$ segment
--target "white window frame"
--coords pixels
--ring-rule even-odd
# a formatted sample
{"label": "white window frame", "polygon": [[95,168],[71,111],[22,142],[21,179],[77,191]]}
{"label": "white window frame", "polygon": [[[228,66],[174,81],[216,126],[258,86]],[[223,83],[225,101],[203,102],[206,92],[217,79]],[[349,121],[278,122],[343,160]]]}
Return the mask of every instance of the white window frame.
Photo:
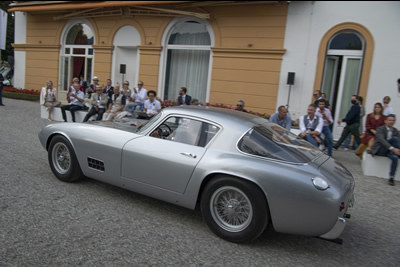
{"label": "white window frame", "polygon": [[[85,57],[85,68],[84,72],[85,74],[85,78],[88,76],[87,71],[88,65],[87,67],[87,62],[89,58],[92,60],[91,72],[89,77],[93,77],[94,55],[94,50],[92,45],[66,45],[66,39],[70,30],[74,25],[79,24],[86,24],[90,28],[93,33],[93,35],[95,32],[91,24],[88,20],[81,18],[77,19],[73,19],[68,22],[65,26],[60,39],[61,44],[59,60],[59,71],[58,88],[62,91],[66,92],[68,88],[63,88],[63,79],[62,81],[64,66],[63,67],[64,61],[63,59],[67,57],[70,65],[73,57]],[[73,54],[74,49],[84,49],[86,54]],[[72,76],[71,69],[69,64],[68,70],[68,75],[67,79],[68,81],[72,80]],[[66,49],[70,49],[69,53],[65,53]],[[93,44],[95,43],[95,35],[94,35]],[[86,81],[89,83],[92,81]]]}
{"label": "white window frame", "polygon": [[[209,102],[210,90],[213,57],[213,53],[211,48],[215,46],[215,35],[213,30],[211,26],[207,20],[197,18],[189,17],[185,17],[183,18],[176,18],[169,23],[164,32],[162,38],[161,43],[165,49],[162,50],[160,56],[159,74],[158,88],[161,88],[157,95],[162,99],[164,99],[165,91],[165,75],[167,59],[168,51],[169,49],[196,50],[206,50],[210,51],[210,56],[208,74],[206,98],[206,102]],[[171,34],[174,30],[176,25],[180,23],[186,21],[194,21],[199,23],[205,25],[210,37],[210,45],[168,45],[169,38]]]}

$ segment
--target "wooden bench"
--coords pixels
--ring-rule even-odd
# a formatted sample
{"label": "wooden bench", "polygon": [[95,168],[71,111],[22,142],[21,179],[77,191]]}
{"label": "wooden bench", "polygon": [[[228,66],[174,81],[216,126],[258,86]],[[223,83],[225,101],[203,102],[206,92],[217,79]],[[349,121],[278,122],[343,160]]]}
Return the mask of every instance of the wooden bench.
{"label": "wooden bench", "polygon": [[[362,166],[363,174],[369,176],[376,176],[376,177],[388,179],[389,177],[390,168],[391,164],[392,161],[387,157],[379,156],[373,156],[365,152],[363,153]],[[400,171],[398,167],[396,173],[396,174],[394,179],[400,181]]]}

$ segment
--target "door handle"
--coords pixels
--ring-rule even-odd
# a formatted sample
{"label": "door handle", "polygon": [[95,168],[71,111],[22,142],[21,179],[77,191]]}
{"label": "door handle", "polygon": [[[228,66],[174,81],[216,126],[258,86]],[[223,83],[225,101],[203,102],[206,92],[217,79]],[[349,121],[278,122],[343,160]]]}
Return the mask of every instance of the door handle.
{"label": "door handle", "polygon": [[193,154],[189,153],[185,153],[183,152],[179,154],[189,157],[196,158],[197,156]]}

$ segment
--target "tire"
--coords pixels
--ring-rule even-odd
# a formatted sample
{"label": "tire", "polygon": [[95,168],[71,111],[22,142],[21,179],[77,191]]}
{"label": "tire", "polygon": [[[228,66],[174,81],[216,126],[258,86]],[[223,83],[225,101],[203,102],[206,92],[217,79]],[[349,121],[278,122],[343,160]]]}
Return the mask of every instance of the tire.
{"label": "tire", "polygon": [[213,178],[206,186],[202,194],[200,203],[202,215],[210,229],[218,236],[228,241],[238,243],[243,243],[253,241],[263,233],[269,222],[269,209],[264,194],[256,185],[244,180],[237,178],[225,176],[219,176]]}
{"label": "tire", "polygon": [[58,135],[53,138],[50,143],[48,151],[48,160],[52,171],[56,177],[60,180],[64,182],[73,182],[83,177],[83,175],[74,151],[71,144],[64,136]]}

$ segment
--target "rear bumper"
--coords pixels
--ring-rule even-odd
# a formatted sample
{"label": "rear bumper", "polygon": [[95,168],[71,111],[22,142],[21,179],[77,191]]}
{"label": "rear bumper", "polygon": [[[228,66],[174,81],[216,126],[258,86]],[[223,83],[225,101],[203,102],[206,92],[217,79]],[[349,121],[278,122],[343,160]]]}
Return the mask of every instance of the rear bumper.
{"label": "rear bumper", "polygon": [[330,239],[335,239],[339,237],[343,231],[345,227],[346,223],[346,221],[344,218],[340,217],[338,217],[338,219],[336,223],[332,229],[328,232],[320,236],[321,238]]}

